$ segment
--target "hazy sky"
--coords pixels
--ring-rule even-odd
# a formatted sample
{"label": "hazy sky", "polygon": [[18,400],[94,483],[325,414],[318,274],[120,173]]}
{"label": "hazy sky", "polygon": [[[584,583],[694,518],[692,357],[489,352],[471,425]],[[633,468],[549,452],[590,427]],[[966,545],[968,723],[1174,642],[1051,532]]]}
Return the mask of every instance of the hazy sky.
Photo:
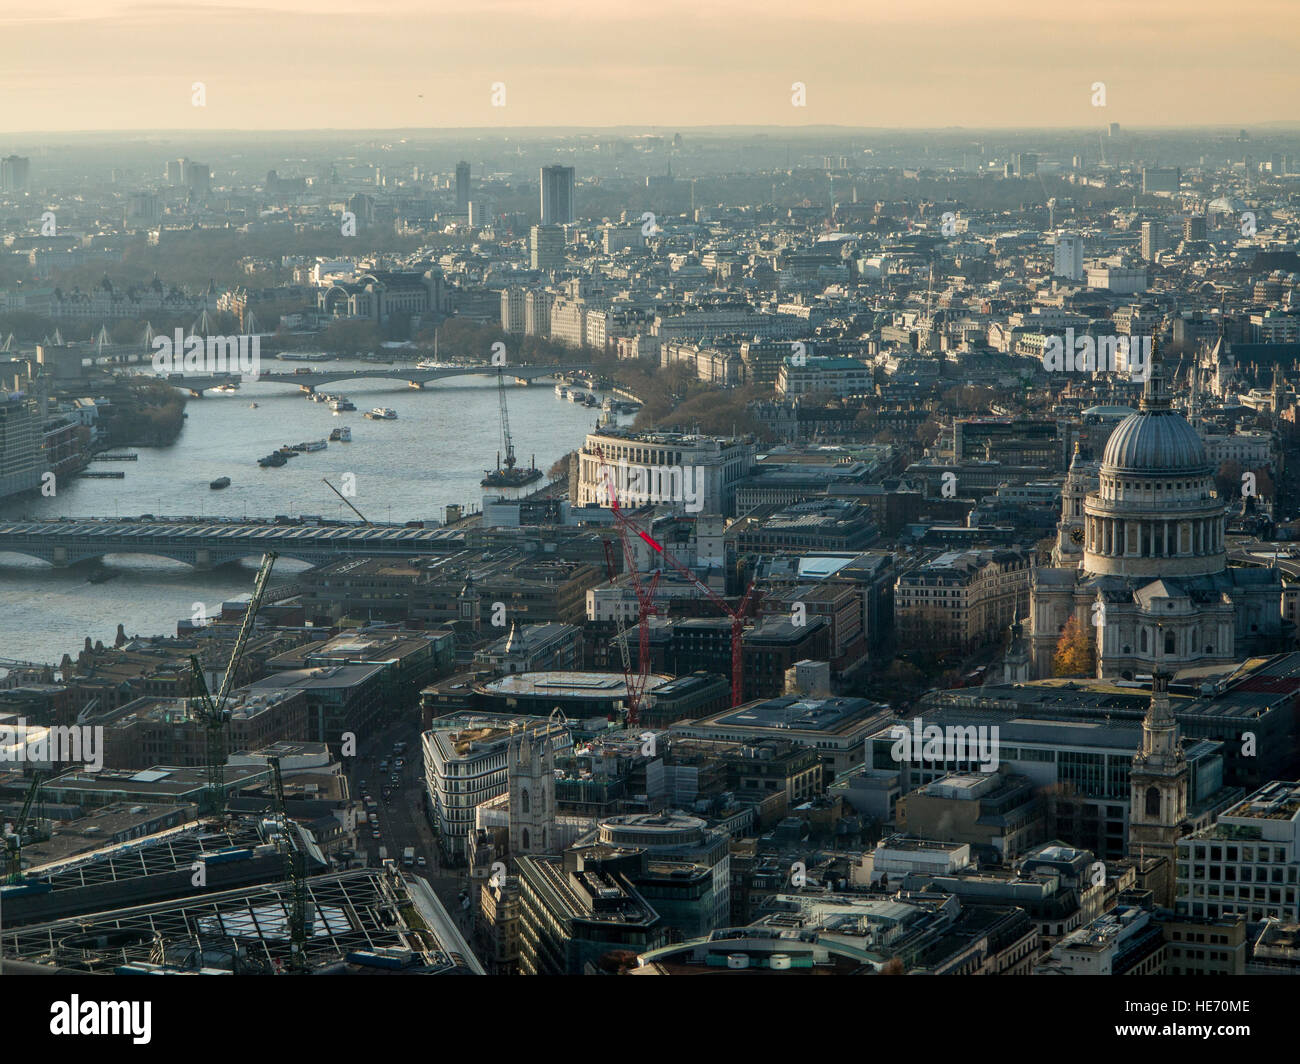
{"label": "hazy sky", "polygon": [[[855,0],[664,0],[654,3],[590,0],[374,0],[283,0],[152,3],[124,0],[0,0],[0,128],[15,130],[349,128],[752,124],[769,125],[944,126],[1243,125],[1300,119],[1300,0]],[[206,87],[206,107],[191,104],[191,85],[200,80]],[[791,85],[805,83],[807,107],[793,107]],[[1092,106],[1093,82],[1105,83],[1106,107]],[[504,82],[506,106],[492,107],[491,86]]]}

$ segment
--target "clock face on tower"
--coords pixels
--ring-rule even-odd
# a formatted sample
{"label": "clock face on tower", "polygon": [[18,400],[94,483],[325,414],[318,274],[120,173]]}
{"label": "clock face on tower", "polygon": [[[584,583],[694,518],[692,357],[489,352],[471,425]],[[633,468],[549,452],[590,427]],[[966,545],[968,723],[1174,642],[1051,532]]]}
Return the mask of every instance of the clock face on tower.
{"label": "clock face on tower", "polygon": [[1076,527],[1071,530],[1070,535],[1070,539],[1076,544],[1081,544],[1084,539],[1084,531],[1080,528]]}

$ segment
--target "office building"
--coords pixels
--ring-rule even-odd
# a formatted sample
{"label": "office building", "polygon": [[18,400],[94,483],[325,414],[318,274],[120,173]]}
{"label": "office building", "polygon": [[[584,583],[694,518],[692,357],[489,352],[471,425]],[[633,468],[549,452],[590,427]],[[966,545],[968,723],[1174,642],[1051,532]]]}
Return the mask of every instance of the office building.
{"label": "office building", "polygon": [[1133,906],[1117,906],[1115,909],[1070,934],[1053,948],[1049,958],[1037,966],[1033,974],[1098,975],[1158,975],[1164,973],[1166,948],[1162,930],[1149,911]]}
{"label": "office building", "polygon": [[782,398],[816,394],[824,394],[838,397],[869,394],[874,390],[875,376],[873,367],[866,363],[850,357],[816,356],[805,355],[796,360],[794,356],[785,359],[779,368],[775,385],[776,394]]}
{"label": "office building", "polygon": [[781,739],[816,749],[824,766],[837,776],[862,765],[868,738],[882,731],[891,715],[887,707],[861,698],[801,699],[787,696],[752,702],[693,721],[680,722],[669,729],[673,736],[753,744],[768,739]]}
{"label": "office building", "polygon": [[1012,154],[1012,166],[1015,177],[1025,178],[1037,175],[1038,157],[1036,153],[1023,152]]}
{"label": "office building", "polygon": [[565,260],[565,233],[563,228],[557,225],[532,226],[530,233],[530,267],[535,270],[550,271],[562,268]]}
{"label": "office building", "polygon": [[754,466],[756,445],[751,438],[726,438],[671,432],[640,432],[612,427],[588,434],[579,455],[576,506],[610,506],[609,481],[612,476],[620,504],[673,504],[689,513],[731,514],[736,485]]}
{"label": "office building", "polygon": [[1140,252],[1144,261],[1154,261],[1158,252],[1164,248],[1164,230],[1163,223],[1156,221],[1142,222],[1140,234]]}
{"label": "office building", "polygon": [[1029,551],[1017,550],[949,551],[898,577],[894,590],[894,624],[902,645],[957,647],[968,650],[1000,639],[1014,619],[1028,613],[1033,559]]}
{"label": "office building", "polygon": [[663,920],[635,886],[633,879],[644,872],[647,860],[645,851],[600,846],[569,849],[561,856],[523,856],[517,860],[520,894],[520,927],[519,962],[522,975],[598,974],[612,970],[606,966],[617,960],[609,955],[630,951],[638,954],[659,948],[667,943],[667,929]]}
{"label": "office building", "polygon": [[46,468],[42,450],[41,402],[22,390],[6,391],[0,387],[0,498],[41,487],[41,475]]}
{"label": "office building", "polygon": [[20,193],[28,191],[30,183],[30,158],[14,155],[9,155],[0,160],[0,191]]}
{"label": "office building", "polygon": [[[727,925],[730,913],[730,838],[725,832],[709,827],[703,819],[679,813],[616,815],[601,821],[597,833],[583,842],[599,844],[612,849],[643,850],[649,859],[648,868],[631,876],[641,893],[679,937],[692,938]],[[694,879],[696,870],[703,873],[701,888],[680,896],[669,887],[670,881]]]}
{"label": "office building", "polygon": [[575,220],[574,206],[575,168],[570,166],[554,165],[541,168],[540,177],[540,209],[542,226],[560,226],[572,224]]}
{"label": "office building", "polygon": [[1250,923],[1271,919],[1293,924],[1300,920],[1300,782],[1277,780],[1269,783],[1219,816],[1216,824],[1177,841],[1177,907],[1179,912],[1210,919],[1239,914]]}
{"label": "office building", "polygon": [[1054,249],[1053,276],[1073,281],[1080,282],[1084,279],[1084,241],[1080,235],[1072,233],[1059,233],[1056,239]]}
{"label": "office building", "polygon": [[471,165],[465,161],[456,163],[455,172],[456,209],[458,214],[468,214],[471,197]]}
{"label": "office building", "polygon": [[1174,194],[1178,193],[1181,177],[1180,168],[1158,168],[1144,167],[1142,171],[1142,190],[1144,194],[1155,194],[1159,193]]}
{"label": "office building", "polygon": [[488,716],[469,712],[436,719],[434,728],[421,734],[427,812],[436,825],[442,854],[452,864],[462,864],[467,856],[467,843],[475,824],[476,807],[507,792],[512,758],[518,756],[518,739],[527,732],[535,743],[557,752],[570,750],[572,743],[568,731],[558,724],[552,725],[543,720],[501,715]]}
{"label": "office building", "polygon": [[501,326],[504,332],[515,334],[523,334],[525,330],[526,318],[526,290],[517,286],[512,286],[501,290]]}

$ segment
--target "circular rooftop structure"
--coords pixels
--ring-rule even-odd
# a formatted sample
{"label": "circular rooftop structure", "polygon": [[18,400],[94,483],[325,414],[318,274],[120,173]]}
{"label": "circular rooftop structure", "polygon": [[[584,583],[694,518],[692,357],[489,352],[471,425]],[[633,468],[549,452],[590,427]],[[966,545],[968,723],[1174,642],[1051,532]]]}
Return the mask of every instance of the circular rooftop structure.
{"label": "circular rooftop structure", "polygon": [[1240,199],[1230,195],[1225,195],[1216,198],[1209,203],[1207,209],[1207,214],[1237,215],[1246,210],[1248,206]]}
{"label": "circular rooftop structure", "polygon": [[672,812],[660,814],[633,814],[610,817],[600,821],[599,836],[601,844],[654,850],[659,847],[677,847],[694,845],[702,842],[707,825],[704,820],[690,815]]}
{"label": "circular rooftop structure", "polygon": [[1162,475],[1203,473],[1209,470],[1210,463],[1203,443],[1193,428],[1181,414],[1170,410],[1143,410],[1125,418],[1110,435],[1104,451],[1102,466],[1107,472]]}

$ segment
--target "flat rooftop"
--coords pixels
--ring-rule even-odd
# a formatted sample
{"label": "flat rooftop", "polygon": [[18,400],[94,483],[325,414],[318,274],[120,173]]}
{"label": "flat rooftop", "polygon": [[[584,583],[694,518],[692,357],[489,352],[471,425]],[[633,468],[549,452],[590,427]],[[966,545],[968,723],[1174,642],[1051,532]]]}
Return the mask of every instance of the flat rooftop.
{"label": "flat rooftop", "polygon": [[271,690],[329,690],[345,687],[358,687],[382,671],[386,666],[382,664],[359,665],[336,665],[314,668],[288,670],[271,674],[249,685],[244,690],[255,693]]}
{"label": "flat rooftop", "polygon": [[[566,671],[519,672],[484,683],[484,690],[495,694],[545,698],[597,698],[615,700],[627,697],[626,681],[621,673]],[[646,690],[651,691],[669,682],[672,676],[652,674],[647,679]]]}
{"label": "flat rooftop", "polygon": [[885,707],[863,698],[833,698],[819,699],[785,696],[738,707],[704,719],[698,724],[748,728],[833,732],[875,713],[884,711]]}
{"label": "flat rooftop", "polygon": [[1300,782],[1273,781],[1226,811],[1221,816],[1248,819],[1283,820],[1294,820],[1300,817]]}

